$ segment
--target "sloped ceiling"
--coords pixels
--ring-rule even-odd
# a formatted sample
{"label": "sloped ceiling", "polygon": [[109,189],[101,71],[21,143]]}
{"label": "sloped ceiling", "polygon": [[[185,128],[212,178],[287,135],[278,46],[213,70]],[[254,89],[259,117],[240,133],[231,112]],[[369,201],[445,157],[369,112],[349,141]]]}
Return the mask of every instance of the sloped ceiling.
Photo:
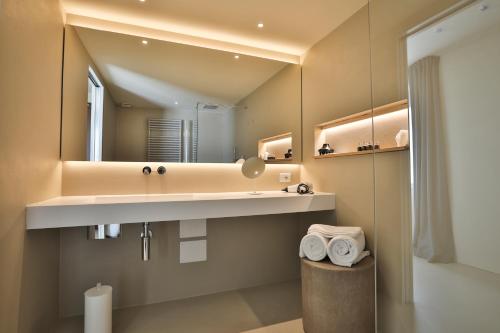
{"label": "sloped ceiling", "polygon": [[129,103],[138,108],[161,108],[165,109],[182,108],[191,108],[198,103],[215,104],[231,106],[250,93],[284,67],[285,63],[256,57],[242,56],[235,60],[233,53],[161,41],[149,40],[147,45],[142,44],[142,38],[121,34],[76,27],[78,35],[103,77],[104,83],[117,104]]}

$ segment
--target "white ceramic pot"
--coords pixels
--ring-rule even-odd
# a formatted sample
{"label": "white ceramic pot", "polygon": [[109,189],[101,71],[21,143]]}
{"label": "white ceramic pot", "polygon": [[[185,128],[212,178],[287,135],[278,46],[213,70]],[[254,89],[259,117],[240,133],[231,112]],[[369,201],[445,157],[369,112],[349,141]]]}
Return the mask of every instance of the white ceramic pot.
{"label": "white ceramic pot", "polygon": [[409,141],[409,137],[408,130],[400,130],[397,134],[395,138],[395,140],[397,144],[398,147],[403,147],[408,145]]}

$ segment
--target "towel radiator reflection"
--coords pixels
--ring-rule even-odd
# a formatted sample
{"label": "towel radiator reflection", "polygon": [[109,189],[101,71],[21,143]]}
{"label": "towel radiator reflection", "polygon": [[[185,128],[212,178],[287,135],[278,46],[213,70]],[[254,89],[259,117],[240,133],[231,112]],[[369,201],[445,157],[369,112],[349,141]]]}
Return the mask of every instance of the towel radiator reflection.
{"label": "towel radiator reflection", "polygon": [[198,127],[196,121],[186,120],[148,119],[148,126],[147,153],[147,160],[155,162],[196,162],[197,158]]}

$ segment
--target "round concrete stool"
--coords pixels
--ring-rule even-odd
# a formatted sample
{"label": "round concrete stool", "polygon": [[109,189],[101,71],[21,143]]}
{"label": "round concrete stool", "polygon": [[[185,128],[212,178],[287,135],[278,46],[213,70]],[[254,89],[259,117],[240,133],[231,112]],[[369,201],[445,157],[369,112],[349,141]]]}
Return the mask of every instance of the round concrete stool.
{"label": "round concrete stool", "polygon": [[305,259],[301,259],[302,285],[303,325],[305,333],[371,333],[375,332],[375,288],[374,261],[372,257],[367,257],[357,264],[350,268],[333,265],[330,261],[315,262]]}

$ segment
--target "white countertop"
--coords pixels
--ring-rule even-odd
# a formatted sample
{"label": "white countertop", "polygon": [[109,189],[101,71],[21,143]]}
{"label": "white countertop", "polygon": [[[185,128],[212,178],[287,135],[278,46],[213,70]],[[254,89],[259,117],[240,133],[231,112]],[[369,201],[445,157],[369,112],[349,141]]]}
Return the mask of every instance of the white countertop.
{"label": "white countertop", "polygon": [[57,228],[83,226],[102,224],[152,222],[210,218],[277,214],[329,210],[335,210],[335,194],[329,193],[319,193],[302,195],[277,191],[261,191],[259,195],[255,195],[245,192],[195,193],[171,194],[106,195],[78,196],[63,196],[27,205],[26,229]]}

